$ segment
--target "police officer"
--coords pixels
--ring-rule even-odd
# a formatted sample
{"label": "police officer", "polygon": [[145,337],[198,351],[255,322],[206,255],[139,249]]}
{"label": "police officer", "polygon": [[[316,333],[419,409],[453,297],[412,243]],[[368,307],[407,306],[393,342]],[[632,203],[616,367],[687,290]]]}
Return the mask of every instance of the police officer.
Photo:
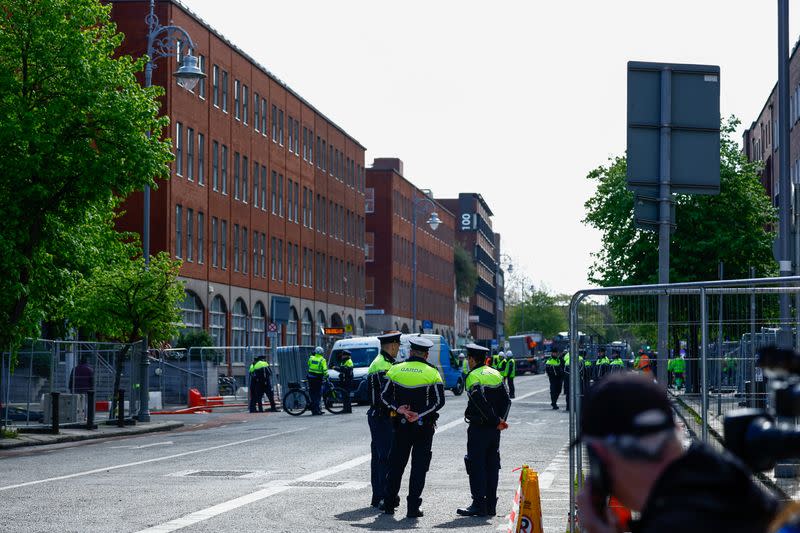
{"label": "police officer", "polygon": [[309,392],[311,399],[311,403],[312,415],[323,415],[320,405],[322,384],[328,372],[327,363],[324,356],[324,352],[323,348],[318,346],[311,355],[308,360],[308,371],[307,378],[309,385]]}
{"label": "police officer", "polygon": [[498,476],[500,467],[500,432],[509,426],[506,421],[511,404],[508,391],[505,386],[500,372],[484,365],[485,349],[477,345],[471,344],[467,346],[469,363],[471,370],[467,378],[468,404],[465,413],[465,418],[469,424],[467,435],[467,454],[464,459],[469,479],[472,502],[469,507],[457,509],[457,514],[464,516],[492,516],[496,514]]}
{"label": "police officer", "polygon": [[410,339],[410,355],[409,359],[390,368],[386,375],[388,381],[382,393],[382,398],[387,407],[398,415],[394,419],[395,429],[389,459],[389,471],[384,502],[384,512],[391,515],[399,504],[399,492],[403,473],[411,455],[411,468],[407,501],[407,517],[414,518],[423,516],[420,506],[422,502],[421,496],[432,455],[431,448],[438,412],[445,404],[444,386],[438,369],[427,362],[428,351],[434,344],[422,336],[415,336]]}
{"label": "police officer", "polygon": [[[563,387],[566,400],[566,410],[570,411],[570,397],[571,383],[570,378],[571,372],[571,368],[570,364],[571,358],[570,352],[566,351],[563,357]],[[584,359],[579,353],[578,362],[578,386],[581,387],[582,383],[582,373],[584,369]],[[583,393],[579,388],[579,394]]]}
{"label": "police officer", "polygon": [[625,364],[621,357],[621,353],[617,350],[613,350],[611,359],[609,363],[608,370],[610,373],[614,373],[621,372],[625,370]]}
{"label": "police officer", "polygon": [[610,361],[606,354],[606,349],[602,347],[598,349],[598,357],[595,363],[594,372],[594,378],[595,382],[602,380],[603,376],[607,374],[609,370]]}
{"label": "police officer", "polygon": [[559,409],[557,402],[558,398],[561,393],[563,380],[562,375],[562,362],[559,356],[559,351],[556,347],[552,348],[549,356],[545,363],[545,368],[550,384],[550,393],[552,409],[557,410]]}
{"label": "police officer", "polygon": [[467,358],[465,356],[462,352],[458,357],[461,364],[462,374],[463,379],[466,379],[466,377],[470,370]]}
{"label": "police officer", "polygon": [[[593,373],[593,361],[587,356],[584,362],[584,365],[582,377],[582,395],[588,390],[591,385],[591,381]],[[584,355],[586,355],[586,351],[580,352]]]}
{"label": "police officer", "polygon": [[386,373],[394,364],[400,345],[400,332],[390,332],[378,337],[381,344],[380,352],[374,359],[369,367],[367,376],[370,401],[370,408],[367,414],[371,437],[371,477],[372,493],[371,506],[379,508],[383,507],[381,502],[384,496],[389,463],[388,463],[393,431],[393,425],[390,418],[390,412],[381,399],[381,395],[386,383]]}
{"label": "police officer", "polygon": [[516,362],[513,356],[513,352],[509,350],[504,353],[504,360],[501,372],[507,386],[510,398],[515,398],[515,392],[514,379],[516,375]]}
{"label": "police officer", "polygon": [[263,412],[262,396],[266,393],[268,399],[270,404],[270,412],[277,412],[271,380],[272,372],[264,354],[255,358],[253,364],[249,367],[251,395],[250,398],[250,412],[256,412],[256,405],[258,412]]}
{"label": "police officer", "polygon": [[339,373],[339,379],[340,385],[346,393],[344,400],[344,413],[352,413],[352,407],[350,395],[353,378],[353,363],[351,357],[351,352],[347,350],[343,350],[340,354],[340,362],[336,369]]}

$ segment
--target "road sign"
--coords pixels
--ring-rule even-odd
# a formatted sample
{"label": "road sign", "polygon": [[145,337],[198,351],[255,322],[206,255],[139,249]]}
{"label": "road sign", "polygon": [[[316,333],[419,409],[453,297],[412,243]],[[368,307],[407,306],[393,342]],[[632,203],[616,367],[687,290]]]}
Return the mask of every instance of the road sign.
{"label": "road sign", "polygon": [[423,329],[431,329],[433,328],[433,324],[432,321],[428,320],[424,320],[423,319],[422,324]]}
{"label": "road sign", "polygon": [[268,332],[274,333],[278,331],[278,327],[277,324],[273,323],[270,323],[268,326]]}
{"label": "road sign", "polygon": [[[662,125],[669,129],[670,140],[668,154],[671,192],[679,194],[718,194],[720,179],[720,70],[718,66],[702,65],[635,62],[628,62],[627,141],[627,174],[628,188],[637,191],[643,189],[657,189],[660,183],[661,141]],[[663,88],[670,91],[670,117],[667,123],[662,123],[661,110],[662,73],[665,69],[670,71],[671,84]]]}
{"label": "road sign", "polygon": [[345,331],[348,333],[352,333],[353,331],[353,327],[351,324],[347,324],[345,327]]}

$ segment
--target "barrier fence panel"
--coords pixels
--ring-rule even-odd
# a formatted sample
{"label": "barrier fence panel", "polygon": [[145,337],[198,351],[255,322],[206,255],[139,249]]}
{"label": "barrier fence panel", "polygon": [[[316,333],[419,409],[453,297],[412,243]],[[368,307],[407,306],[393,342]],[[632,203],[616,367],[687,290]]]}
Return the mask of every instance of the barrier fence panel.
{"label": "barrier fence panel", "polygon": [[[783,295],[799,293],[800,277],[785,277],[591,289],[578,292],[572,298],[569,310],[570,353],[582,355],[570,358],[570,441],[578,437],[581,420],[581,400],[584,392],[609,372],[639,371],[656,377],[659,365],[667,365],[667,386],[674,399],[692,419],[699,418],[698,428],[701,439],[715,446],[722,446],[712,433],[721,436],[725,413],[741,407],[768,407],[769,399],[764,376],[755,365],[759,348],[778,343],[800,347],[797,322],[800,317],[796,314],[782,324],[779,318],[779,299]],[[575,497],[588,473],[585,451],[580,445],[570,448],[570,509],[575,509]],[[658,297],[665,294],[669,296],[668,354],[655,354],[658,326]],[[585,361],[594,362],[601,347],[609,357],[618,354],[624,364],[610,367],[587,366]],[[570,531],[575,531],[575,513],[570,513]]]}

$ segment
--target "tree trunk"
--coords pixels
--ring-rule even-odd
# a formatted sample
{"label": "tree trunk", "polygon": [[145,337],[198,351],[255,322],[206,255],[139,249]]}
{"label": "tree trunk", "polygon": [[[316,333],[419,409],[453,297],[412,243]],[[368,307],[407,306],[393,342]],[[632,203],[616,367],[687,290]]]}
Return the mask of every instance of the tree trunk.
{"label": "tree trunk", "polygon": [[[117,354],[115,365],[115,372],[114,385],[112,393],[112,400],[111,409],[109,415],[109,419],[115,419],[114,414],[116,411],[118,398],[117,393],[120,387],[121,381],[121,376],[123,369],[125,357],[130,349],[131,345],[130,343],[126,343],[122,349]],[[120,408],[124,410],[124,403]],[[132,400],[130,397],[129,402]]]}

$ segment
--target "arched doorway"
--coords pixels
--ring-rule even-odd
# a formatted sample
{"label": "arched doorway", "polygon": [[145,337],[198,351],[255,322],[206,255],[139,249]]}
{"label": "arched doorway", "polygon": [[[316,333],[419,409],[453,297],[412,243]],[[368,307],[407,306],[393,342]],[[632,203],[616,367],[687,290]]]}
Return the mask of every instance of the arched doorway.
{"label": "arched doorway", "polygon": [[296,308],[292,306],[289,311],[289,319],[286,326],[286,346],[294,346],[298,344],[297,328],[298,324],[298,314]]}
{"label": "arched doorway", "polygon": [[246,305],[243,299],[237,297],[232,310],[232,321],[231,328],[232,336],[231,343],[234,348],[232,351],[232,362],[237,363],[243,363],[245,359],[245,355],[247,343],[247,322],[248,314]]}
{"label": "arched doorway", "polygon": [[226,335],[227,323],[227,308],[224,300],[221,295],[216,295],[211,302],[209,317],[210,321],[210,333],[212,337],[214,346],[225,346],[227,341]]}
{"label": "arched doorway", "polygon": [[251,346],[260,347],[266,347],[266,323],[265,308],[262,302],[258,301],[253,308],[251,320]]}
{"label": "arched doorway", "polygon": [[331,327],[336,328],[343,328],[344,324],[341,316],[337,313],[333,313],[331,316]]}
{"label": "arched doorway", "polygon": [[301,332],[302,335],[301,344],[307,346],[311,345],[313,341],[312,334],[312,317],[310,309],[305,309],[303,313]]}

